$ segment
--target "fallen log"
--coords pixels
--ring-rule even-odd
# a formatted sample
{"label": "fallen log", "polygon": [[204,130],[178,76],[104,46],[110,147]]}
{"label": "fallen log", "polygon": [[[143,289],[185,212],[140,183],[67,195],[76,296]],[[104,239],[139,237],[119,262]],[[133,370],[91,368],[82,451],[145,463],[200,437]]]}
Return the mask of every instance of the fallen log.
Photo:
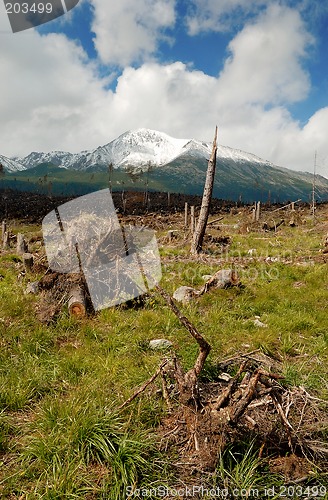
{"label": "fallen log", "polygon": [[70,315],[73,316],[78,317],[80,318],[85,316],[86,314],[86,303],[84,293],[81,287],[80,286],[76,286],[71,289],[69,298],[68,303],[68,310]]}
{"label": "fallen log", "polygon": [[263,229],[266,231],[275,231],[275,233],[277,229],[280,225],[284,224],[285,220],[283,219],[282,219],[278,221],[272,220],[273,224],[271,224],[268,222],[263,223],[262,228]]}

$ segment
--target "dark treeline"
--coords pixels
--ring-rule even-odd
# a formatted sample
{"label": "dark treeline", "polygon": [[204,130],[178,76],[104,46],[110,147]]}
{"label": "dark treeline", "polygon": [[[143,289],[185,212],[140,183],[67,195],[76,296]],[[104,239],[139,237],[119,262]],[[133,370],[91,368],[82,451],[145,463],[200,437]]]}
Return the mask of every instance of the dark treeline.
{"label": "dark treeline", "polygon": [[[147,192],[149,193],[125,191],[121,192],[115,191],[112,195],[115,207],[119,213],[129,215],[141,215],[148,212],[163,213],[171,213],[184,211],[186,202],[190,206],[200,207],[202,196],[173,193]],[[56,207],[75,198],[74,196],[53,196],[42,194],[12,190],[7,189],[5,190],[0,190],[0,221],[4,219],[12,220],[13,219],[25,220],[32,223],[41,223],[44,216]],[[211,204],[211,213],[228,212],[233,208],[245,205],[240,202],[230,201],[213,198]]]}

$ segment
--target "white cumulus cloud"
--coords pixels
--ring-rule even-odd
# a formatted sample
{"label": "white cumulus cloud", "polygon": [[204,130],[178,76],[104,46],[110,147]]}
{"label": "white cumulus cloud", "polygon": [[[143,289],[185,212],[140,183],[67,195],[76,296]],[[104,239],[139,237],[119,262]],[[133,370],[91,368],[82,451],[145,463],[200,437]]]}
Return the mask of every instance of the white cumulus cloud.
{"label": "white cumulus cloud", "polygon": [[[326,134],[328,127],[328,108],[317,110],[304,126],[293,118],[289,110],[289,104],[306,98],[311,82],[302,62],[313,42],[297,10],[275,5],[248,22],[230,42],[229,55],[220,74],[211,76],[179,61],[164,64],[150,59],[135,67],[128,65],[123,68],[115,86],[109,87],[110,71],[107,80],[98,76],[96,62],[91,62],[78,44],[61,34],[40,35],[34,29],[17,35],[2,33],[0,54],[1,74],[0,128],[1,146],[0,154],[8,156],[25,155],[32,151],[48,151],[57,149],[75,152],[105,144],[127,130],[142,127],[153,128],[181,138],[193,138],[212,141],[215,125],[219,125],[219,143],[254,153],[279,165],[301,170],[312,170],[314,150],[318,150],[318,159],[328,157]],[[318,173],[328,176],[327,166],[321,167],[318,163]],[[158,40],[158,26],[151,29],[156,44]],[[174,18],[163,14],[167,26]],[[159,2],[158,5],[174,6],[172,2]],[[129,49],[126,53],[127,59],[135,57]]]}
{"label": "white cumulus cloud", "polygon": [[150,57],[156,50],[160,41],[166,38],[165,29],[174,27],[176,18],[175,5],[175,0],[121,0],[117,1],[99,0],[91,0],[94,8],[94,19],[92,25],[92,29],[95,34],[94,43],[101,60],[105,63],[123,67],[137,61],[142,61]]}
{"label": "white cumulus cloud", "polygon": [[257,18],[256,22],[247,25],[229,44],[230,55],[220,76],[220,86],[222,90],[222,101],[238,103],[249,102],[265,104],[293,103],[304,99],[308,94],[310,87],[309,76],[302,66],[302,62],[312,38],[305,29],[303,21],[297,11],[276,5],[271,7]]}
{"label": "white cumulus cloud", "polygon": [[189,4],[189,12],[186,19],[187,28],[190,35],[196,35],[201,32],[208,31],[227,32],[233,24],[234,27],[244,20],[247,15],[256,13],[259,8],[269,4],[271,0],[191,0]]}

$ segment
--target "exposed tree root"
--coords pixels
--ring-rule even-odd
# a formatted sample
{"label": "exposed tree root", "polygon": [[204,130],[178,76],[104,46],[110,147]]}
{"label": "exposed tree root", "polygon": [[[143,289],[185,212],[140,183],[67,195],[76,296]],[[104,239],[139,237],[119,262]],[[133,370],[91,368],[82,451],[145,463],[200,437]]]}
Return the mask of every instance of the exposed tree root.
{"label": "exposed tree root", "polygon": [[[163,395],[168,407],[169,413],[162,423],[161,432],[161,449],[167,450],[173,447],[181,458],[177,463],[184,467],[189,466],[199,472],[213,471],[217,465],[219,457],[228,444],[253,440],[258,444],[260,456],[284,456],[287,452],[298,460],[313,460],[325,467],[328,463],[328,445],[324,440],[324,434],[328,429],[327,403],[311,395],[302,387],[287,388],[283,383],[281,362],[263,354],[258,350],[218,362],[218,377],[216,382],[202,382],[199,377],[211,347],[201,334],[181,312],[172,299],[165,291],[157,287],[160,294],[194,339],[199,344],[199,353],[192,369],[186,372],[177,358],[166,359],[151,379],[120,407],[123,407],[142,392],[159,374],[162,378]],[[236,374],[227,381],[220,378],[220,373],[226,370]]]}

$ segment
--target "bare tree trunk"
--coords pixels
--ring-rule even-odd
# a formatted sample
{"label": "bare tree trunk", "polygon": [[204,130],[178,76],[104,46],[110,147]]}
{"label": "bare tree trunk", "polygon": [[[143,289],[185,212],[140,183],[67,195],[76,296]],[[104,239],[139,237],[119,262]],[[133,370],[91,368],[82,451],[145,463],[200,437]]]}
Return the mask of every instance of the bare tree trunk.
{"label": "bare tree trunk", "polygon": [[209,160],[206,177],[201,208],[196,229],[194,233],[192,242],[191,251],[192,254],[197,254],[201,251],[207,223],[212,195],[214,182],[215,171],[216,165],[217,143],[217,128],[216,126],[211,156]]}

